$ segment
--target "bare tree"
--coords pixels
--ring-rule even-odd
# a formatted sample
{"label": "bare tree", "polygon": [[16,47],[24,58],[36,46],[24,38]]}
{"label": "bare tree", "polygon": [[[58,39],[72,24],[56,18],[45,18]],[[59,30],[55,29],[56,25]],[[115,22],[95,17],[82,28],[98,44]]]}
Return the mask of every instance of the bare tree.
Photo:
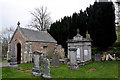
{"label": "bare tree", "polygon": [[6,38],[8,41],[9,41],[15,29],[12,27],[7,28],[9,27],[6,27],[6,28],[2,30],[0,37],[2,39]]}
{"label": "bare tree", "polygon": [[48,28],[49,30],[49,28],[51,24],[51,20],[50,13],[47,12],[47,7],[44,8],[43,6],[39,8],[35,8],[35,11],[29,13],[32,14],[33,18],[30,25],[27,26],[31,26],[31,27],[36,29],[40,31],[46,31]]}
{"label": "bare tree", "polygon": [[[5,58],[7,56],[8,46],[8,42],[9,42],[11,37],[12,37],[13,32],[14,34],[14,28],[12,27],[7,28],[9,27],[5,28],[4,31],[3,29],[0,35],[0,42],[2,46],[0,46],[2,49],[1,48],[2,53],[2,57]],[[1,55],[1,54],[0,53],[0,55]]]}

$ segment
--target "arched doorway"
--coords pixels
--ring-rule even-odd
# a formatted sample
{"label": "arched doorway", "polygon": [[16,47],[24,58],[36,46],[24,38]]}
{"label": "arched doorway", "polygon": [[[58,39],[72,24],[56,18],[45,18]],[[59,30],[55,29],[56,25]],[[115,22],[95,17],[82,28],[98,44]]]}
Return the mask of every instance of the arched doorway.
{"label": "arched doorway", "polygon": [[21,44],[19,42],[17,45],[17,63],[20,64],[21,60]]}

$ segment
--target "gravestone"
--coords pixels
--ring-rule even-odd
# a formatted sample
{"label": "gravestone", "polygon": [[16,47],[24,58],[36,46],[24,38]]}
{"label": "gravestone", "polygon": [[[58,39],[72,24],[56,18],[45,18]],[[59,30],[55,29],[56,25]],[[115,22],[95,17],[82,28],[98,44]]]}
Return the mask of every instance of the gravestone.
{"label": "gravestone", "polygon": [[73,47],[69,48],[70,53],[69,51],[70,59],[70,64],[68,66],[69,69],[79,69],[79,65],[77,63],[77,50],[76,52],[77,49]]}
{"label": "gravestone", "polygon": [[64,47],[63,49],[61,45],[57,45],[55,50],[56,50],[59,58],[64,59],[65,55]]}
{"label": "gravestone", "polygon": [[43,75],[42,74],[41,63],[41,54],[42,54],[44,53],[39,51],[35,51],[33,52],[34,56],[34,68],[32,68],[32,75],[39,76]]}
{"label": "gravestone", "polygon": [[12,41],[11,51],[10,51],[12,55],[10,59],[10,63],[9,67],[12,68],[18,67],[17,62],[17,60],[15,54],[15,41]]}
{"label": "gravestone", "polygon": [[57,53],[53,53],[52,58],[52,63],[53,67],[59,67],[60,65],[58,55]]}
{"label": "gravestone", "polygon": [[95,61],[101,61],[101,55],[100,54],[96,54],[94,55],[95,59],[94,57]]}
{"label": "gravestone", "polygon": [[50,62],[48,58],[47,60],[46,56],[43,60],[44,65],[44,69],[43,76],[45,78],[51,78],[50,73]]}

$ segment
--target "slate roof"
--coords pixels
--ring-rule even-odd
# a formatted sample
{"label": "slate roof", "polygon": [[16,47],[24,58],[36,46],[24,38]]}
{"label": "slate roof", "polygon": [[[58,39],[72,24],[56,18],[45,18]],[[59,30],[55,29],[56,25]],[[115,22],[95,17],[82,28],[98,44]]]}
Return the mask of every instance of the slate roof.
{"label": "slate roof", "polygon": [[30,42],[35,41],[48,42],[52,42],[57,43],[57,41],[46,31],[38,31],[29,29],[23,28],[20,27],[20,29],[22,33],[27,39],[27,41],[32,41]]}

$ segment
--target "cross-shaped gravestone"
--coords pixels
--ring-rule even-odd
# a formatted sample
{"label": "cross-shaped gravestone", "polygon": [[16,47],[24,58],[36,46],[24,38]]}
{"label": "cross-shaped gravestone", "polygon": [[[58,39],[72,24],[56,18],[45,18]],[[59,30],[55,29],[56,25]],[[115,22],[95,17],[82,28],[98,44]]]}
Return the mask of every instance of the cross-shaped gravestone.
{"label": "cross-shaped gravestone", "polygon": [[52,63],[53,67],[59,67],[60,65],[58,55],[57,53],[53,53],[52,58]]}

